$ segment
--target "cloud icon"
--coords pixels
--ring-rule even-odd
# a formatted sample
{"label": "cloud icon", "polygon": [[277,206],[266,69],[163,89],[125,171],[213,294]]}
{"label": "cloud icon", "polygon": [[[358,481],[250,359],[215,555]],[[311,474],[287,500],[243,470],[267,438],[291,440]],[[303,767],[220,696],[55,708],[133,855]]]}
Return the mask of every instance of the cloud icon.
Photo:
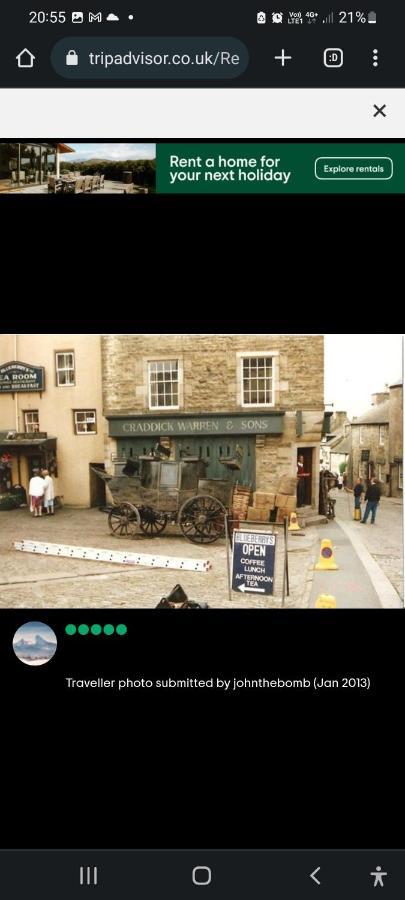
{"label": "cloud icon", "polygon": [[107,16],[106,21],[119,21],[119,17],[113,13],[112,13]]}

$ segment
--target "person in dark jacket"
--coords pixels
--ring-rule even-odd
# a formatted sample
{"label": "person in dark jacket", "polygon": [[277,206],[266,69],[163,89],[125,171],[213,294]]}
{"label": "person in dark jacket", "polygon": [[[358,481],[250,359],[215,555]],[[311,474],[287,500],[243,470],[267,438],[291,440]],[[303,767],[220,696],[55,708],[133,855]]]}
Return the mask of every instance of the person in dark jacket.
{"label": "person in dark jacket", "polygon": [[381,491],[376,478],[372,478],[371,483],[366,492],[365,498],[366,502],[366,509],[362,520],[362,524],[366,524],[370,513],[371,513],[371,524],[375,524],[377,508],[381,497]]}
{"label": "person in dark jacket", "polygon": [[359,477],[356,481],[353,491],[354,499],[355,509],[361,509],[361,498],[365,491],[363,484]]}

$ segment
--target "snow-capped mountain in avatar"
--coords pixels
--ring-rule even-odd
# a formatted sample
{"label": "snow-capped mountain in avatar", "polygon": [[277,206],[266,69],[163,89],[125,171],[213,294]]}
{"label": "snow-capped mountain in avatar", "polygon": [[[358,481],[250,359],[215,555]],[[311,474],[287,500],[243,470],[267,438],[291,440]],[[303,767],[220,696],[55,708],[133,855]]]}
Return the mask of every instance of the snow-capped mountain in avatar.
{"label": "snow-capped mountain in avatar", "polygon": [[56,647],[56,643],[45,640],[41,635],[37,634],[34,641],[28,641],[23,638],[13,644],[14,649],[19,655],[23,654],[32,657],[30,658],[41,657],[54,654]]}

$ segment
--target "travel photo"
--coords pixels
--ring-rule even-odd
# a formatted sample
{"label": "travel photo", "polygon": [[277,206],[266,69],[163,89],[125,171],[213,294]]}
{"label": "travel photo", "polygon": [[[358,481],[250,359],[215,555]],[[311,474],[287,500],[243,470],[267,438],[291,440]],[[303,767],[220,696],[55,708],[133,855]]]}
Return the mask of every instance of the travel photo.
{"label": "travel photo", "polygon": [[97,143],[48,141],[18,142],[0,142],[0,194],[70,195],[85,194],[99,195],[142,194],[154,193],[156,184],[156,145],[152,143]]}
{"label": "travel photo", "polygon": [[[73,608],[318,610],[329,609],[393,609],[403,607],[403,335],[311,334],[62,334],[1,334],[0,341],[0,605],[4,608]],[[359,366],[359,340],[364,351]]]}

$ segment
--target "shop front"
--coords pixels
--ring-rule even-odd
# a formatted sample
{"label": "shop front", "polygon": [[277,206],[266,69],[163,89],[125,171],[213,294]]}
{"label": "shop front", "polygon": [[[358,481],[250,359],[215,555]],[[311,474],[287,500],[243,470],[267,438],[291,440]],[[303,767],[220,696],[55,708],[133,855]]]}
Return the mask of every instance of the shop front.
{"label": "shop front", "polygon": [[46,468],[53,477],[57,477],[57,438],[48,437],[47,433],[20,433],[10,430],[0,432],[0,495],[8,493],[16,485],[23,486],[27,493],[30,479],[35,469]]}
{"label": "shop front", "polygon": [[206,477],[223,479],[249,486],[253,491],[256,487],[257,473],[257,456],[260,450],[257,446],[257,437],[262,436],[281,436],[284,424],[284,413],[279,411],[257,417],[240,414],[208,416],[186,414],[174,417],[109,416],[109,436],[116,439],[115,465],[119,468],[127,460],[137,461],[139,457],[151,454],[157,443],[163,444],[174,461],[189,458],[203,459],[206,465]]}

